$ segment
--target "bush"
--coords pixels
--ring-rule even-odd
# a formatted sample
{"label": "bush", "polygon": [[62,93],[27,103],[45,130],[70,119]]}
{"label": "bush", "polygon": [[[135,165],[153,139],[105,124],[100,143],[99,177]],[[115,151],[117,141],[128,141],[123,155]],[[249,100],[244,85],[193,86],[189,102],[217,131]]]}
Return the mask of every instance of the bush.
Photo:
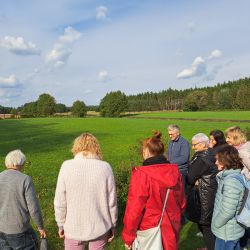
{"label": "bush", "polygon": [[100,106],[100,112],[101,116],[106,117],[119,117],[121,113],[125,111],[127,108],[128,103],[126,95],[120,91],[115,91],[117,92],[111,92],[107,94],[106,95],[101,101]]}
{"label": "bush", "polygon": [[141,145],[140,141],[137,145],[129,148],[129,164],[126,164],[123,160],[120,164],[116,169],[115,173],[115,177],[117,190],[118,201],[119,207],[118,213],[119,211],[118,218],[122,221],[125,210],[128,193],[129,186],[131,173],[132,173],[132,167],[135,166],[140,166],[142,161],[141,156]]}
{"label": "bush", "polygon": [[71,110],[73,115],[78,117],[82,117],[86,116],[87,112],[87,109],[85,103],[82,101],[77,100],[77,101],[74,102]]}

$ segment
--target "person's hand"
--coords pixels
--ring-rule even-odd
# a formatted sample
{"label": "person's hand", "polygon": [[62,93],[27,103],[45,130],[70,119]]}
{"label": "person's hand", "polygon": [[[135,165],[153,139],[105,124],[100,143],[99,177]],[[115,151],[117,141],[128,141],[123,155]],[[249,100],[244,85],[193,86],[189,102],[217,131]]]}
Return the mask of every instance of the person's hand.
{"label": "person's hand", "polygon": [[58,234],[60,238],[64,238],[65,237],[64,233],[64,229],[59,229]]}
{"label": "person's hand", "polygon": [[40,238],[46,238],[46,233],[44,229],[42,229],[40,230],[39,228]]}
{"label": "person's hand", "polygon": [[113,238],[114,240],[115,234],[115,229],[113,228],[110,229],[110,234],[108,238],[108,241],[109,243],[112,242]]}
{"label": "person's hand", "polygon": [[128,250],[131,250],[132,248],[132,246],[130,245],[125,244],[125,248]]}

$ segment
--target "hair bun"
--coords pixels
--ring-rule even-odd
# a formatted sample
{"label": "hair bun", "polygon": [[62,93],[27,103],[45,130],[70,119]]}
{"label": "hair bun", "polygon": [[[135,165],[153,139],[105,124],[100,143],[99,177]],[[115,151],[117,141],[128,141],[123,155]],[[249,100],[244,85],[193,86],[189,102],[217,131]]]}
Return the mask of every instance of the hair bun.
{"label": "hair bun", "polygon": [[159,131],[154,131],[154,136],[153,137],[157,139],[161,139],[162,133]]}

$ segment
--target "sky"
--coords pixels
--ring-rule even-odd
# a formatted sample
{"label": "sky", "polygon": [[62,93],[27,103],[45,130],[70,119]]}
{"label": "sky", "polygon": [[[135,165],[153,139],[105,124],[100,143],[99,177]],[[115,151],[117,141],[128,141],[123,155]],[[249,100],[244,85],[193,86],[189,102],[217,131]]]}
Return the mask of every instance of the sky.
{"label": "sky", "polygon": [[250,75],[250,0],[244,0],[160,0],[105,0],[101,1],[97,0],[0,0],[0,105],[5,106],[17,107],[25,103],[37,100],[40,94],[47,93],[55,97],[57,103],[63,103],[70,107],[75,100],[82,100],[88,105],[97,105],[107,92],[120,90],[128,95],[151,91],[156,92],[170,88],[183,89],[194,87],[211,86],[226,81],[239,79]]}

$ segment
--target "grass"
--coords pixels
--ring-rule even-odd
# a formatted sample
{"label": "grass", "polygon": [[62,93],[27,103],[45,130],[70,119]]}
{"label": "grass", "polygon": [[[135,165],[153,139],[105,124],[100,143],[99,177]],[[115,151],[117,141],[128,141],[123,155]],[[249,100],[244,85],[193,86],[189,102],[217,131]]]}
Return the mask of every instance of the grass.
{"label": "grass", "polygon": [[183,118],[202,119],[216,119],[237,120],[250,120],[250,111],[220,111],[216,112],[212,111],[192,112],[170,112],[165,111],[161,112],[152,112],[142,113],[135,115],[138,117],[155,117],[164,118]]}
{"label": "grass", "polygon": [[[139,141],[151,135],[153,129],[162,131],[166,141],[167,139],[166,128],[168,122],[161,120],[156,120],[117,118],[100,118],[44,118],[30,119],[8,120],[0,120],[0,170],[4,170],[4,156],[11,150],[19,148],[25,153],[30,164],[26,167],[25,172],[33,178],[42,209],[51,250],[59,250],[63,249],[62,241],[57,236],[57,228],[54,220],[53,201],[57,177],[61,165],[63,161],[72,157],[70,150],[73,139],[81,133],[87,131],[92,133],[99,139],[105,160],[109,162],[112,166],[115,174],[121,169],[121,165],[126,168],[131,168],[131,165],[138,164],[138,156],[134,149],[138,145]],[[224,130],[228,127],[237,124],[230,122],[225,122],[177,121],[171,121],[179,124],[182,130],[182,135],[190,141],[193,135],[199,132],[209,133],[213,129],[219,129]],[[201,239],[195,236],[197,229],[194,224],[188,223],[182,230],[180,242],[180,249],[187,250],[195,249],[203,245]],[[124,249],[120,236],[122,225],[119,225],[116,240],[109,247],[109,249]],[[250,125],[245,123],[240,126],[244,128]]]}

